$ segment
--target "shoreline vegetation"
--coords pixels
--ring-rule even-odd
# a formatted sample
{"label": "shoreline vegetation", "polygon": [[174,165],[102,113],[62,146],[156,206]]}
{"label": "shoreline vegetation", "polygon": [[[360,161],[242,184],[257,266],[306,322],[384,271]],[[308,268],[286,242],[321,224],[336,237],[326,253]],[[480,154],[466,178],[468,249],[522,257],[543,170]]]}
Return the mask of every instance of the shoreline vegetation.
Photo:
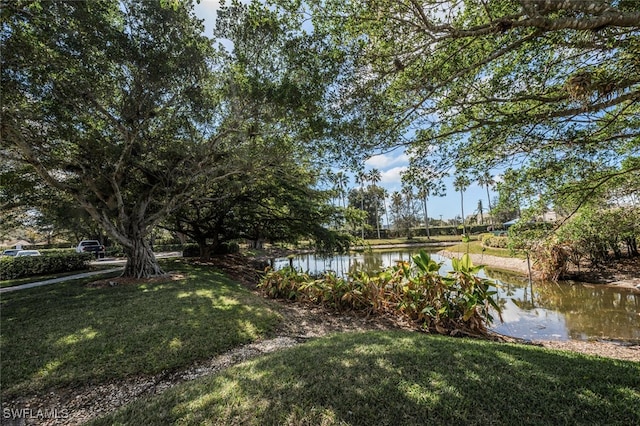
{"label": "shoreline vegetation", "polygon": [[[608,278],[603,278],[603,273],[589,271],[583,272],[573,280],[568,281],[576,284],[587,285],[593,285],[616,288],[623,288],[635,292],[640,293],[640,262],[636,262],[636,265],[630,264],[624,266],[624,270],[615,271],[615,265],[609,265],[611,270]],[[493,255],[469,253],[472,261],[475,265],[484,265],[486,268],[517,273],[527,276],[529,272],[526,259],[522,259],[514,257],[502,257]],[[438,252],[439,255],[449,258],[458,258],[462,256],[463,252],[456,252],[444,249]],[[532,272],[533,279],[536,279],[537,274],[534,268]]]}
{"label": "shoreline vegetation", "polygon": [[[468,244],[450,241],[424,241],[418,240],[414,242],[388,242],[355,247],[354,251],[383,249],[425,247],[430,248],[440,248],[437,254],[450,259],[462,257],[464,253],[468,253],[474,265],[482,265],[489,269],[493,269],[528,276],[529,272],[526,257],[519,255],[513,255],[506,249],[490,249],[483,248],[479,251],[477,245],[473,247]],[[625,259],[624,261],[612,262],[604,267],[599,271],[588,269],[574,272],[570,280],[565,280],[576,284],[620,288],[640,293],[640,259]],[[535,280],[539,279],[538,273],[533,262],[531,268],[532,278]]]}

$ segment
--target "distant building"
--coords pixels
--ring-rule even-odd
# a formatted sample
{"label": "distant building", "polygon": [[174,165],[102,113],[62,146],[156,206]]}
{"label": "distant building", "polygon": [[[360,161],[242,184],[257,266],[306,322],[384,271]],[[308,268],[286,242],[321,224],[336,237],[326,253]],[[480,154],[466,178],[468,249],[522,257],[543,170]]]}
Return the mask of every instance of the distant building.
{"label": "distant building", "polygon": [[[554,211],[548,211],[541,215],[536,216],[531,222],[540,223],[554,223],[558,221],[558,214]],[[503,223],[502,225],[506,228],[516,224],[520,220],[519,218],[515,218],[511,220]]]}

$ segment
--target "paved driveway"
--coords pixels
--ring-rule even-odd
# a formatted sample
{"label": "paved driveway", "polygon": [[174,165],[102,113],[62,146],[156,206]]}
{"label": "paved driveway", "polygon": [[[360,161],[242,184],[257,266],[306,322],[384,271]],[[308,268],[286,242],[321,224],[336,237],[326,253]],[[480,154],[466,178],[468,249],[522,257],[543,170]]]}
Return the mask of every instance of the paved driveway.
{"label": "paved driveway", "polygon": [[[91,265],[113,265],[114,268],[82,273],[46,280],[29,283],[15,286],[0,288],[0,294],[15,291],[53,284],[68,281],[85,278],[97,275],[108,274],[123,270],[126,263],[126,259],[112,258],[106,258],[90,262]],[[182,252],[166,252],[164,253],[157,253],[155,257],[159,259],[168,258],[182,257]]]}

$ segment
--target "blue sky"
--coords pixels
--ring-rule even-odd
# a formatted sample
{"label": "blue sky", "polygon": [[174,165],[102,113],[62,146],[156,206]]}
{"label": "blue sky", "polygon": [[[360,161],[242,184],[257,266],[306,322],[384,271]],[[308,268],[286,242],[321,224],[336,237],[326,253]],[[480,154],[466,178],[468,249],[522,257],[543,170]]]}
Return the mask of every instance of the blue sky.
{"label": "blue sky", "polygon": [[[401,190],[401,173],[408,167],[408,158],[404,151],[397,150],[390,153],[372,156],[365,164],[365,172],[375,168],[381,171],[382,178],[380,185],[386,188],[390,193]],[[452,182],[453,178],[449,177],[444,180],[446,187],[446,197],[434,197],[428,202],[429,217],[439,219],[441,215],[443,219],[450,219],[461,214],[460,195],[454,191]],[[201,0],[199,4],[195,3],[195,12],[198,17],[204,20],[205,30],[205,35],[212,37],[213,29],[215,24],[216,12],[220,4],[220,0]],[[484,208],[488,208],[486,190],[479,187],[474,181],[464,194],[464,211],[466,216],[476,211],[478,200],[482,200]],[[352,177],[349,187],[355,187],[356,185]],[[498,194],[491,192],[492,199]]]}

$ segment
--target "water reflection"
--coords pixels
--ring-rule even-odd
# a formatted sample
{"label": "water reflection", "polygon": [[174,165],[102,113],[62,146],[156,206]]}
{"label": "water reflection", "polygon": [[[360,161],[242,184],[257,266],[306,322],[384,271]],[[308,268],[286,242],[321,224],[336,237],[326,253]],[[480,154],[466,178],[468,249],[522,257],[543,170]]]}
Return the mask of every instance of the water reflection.
{"label": "water reflection", "polygon": [[[559,340],[588,340],[593,339],[620,340],[640,342],[640,294],[627,290],[585,285],[569,282],[554,283],[548,282],[536,282],[530,285],[525,277],[491,270],[481,272],[484,277],[496,280],[499,302],[503,309],[503,323],[497,321],[492,328],[497,332],[507,335],[530,339]],[[292,260],[296,269],[314,274],[329,270],[341,275],[361,269],[371,272],[378,271],[402,261],[409,261],[413,255],[417,253],[417,249],[376,251],[324,258],[312,254],[298,256]],[[444,274],[452,268],[450,260],[432,253],[434,260],[442,262],[441,273]],[[289,264],[289,259],[277,259],[274,267],[278,269]]]}

